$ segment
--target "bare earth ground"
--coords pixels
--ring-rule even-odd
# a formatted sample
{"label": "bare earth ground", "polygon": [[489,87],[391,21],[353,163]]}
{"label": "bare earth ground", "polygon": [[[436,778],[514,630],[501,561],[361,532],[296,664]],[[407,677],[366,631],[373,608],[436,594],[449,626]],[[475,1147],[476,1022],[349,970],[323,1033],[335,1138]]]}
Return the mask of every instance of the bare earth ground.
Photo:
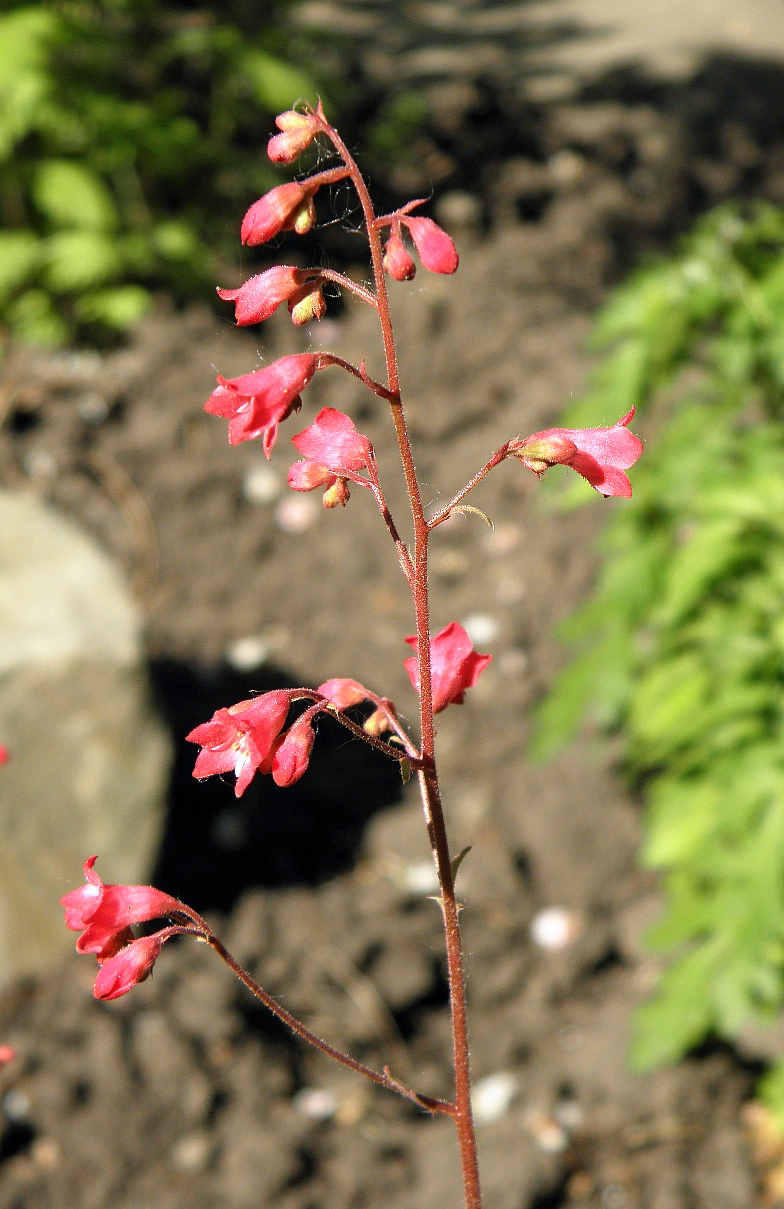
{"label": "bare earth ground", "polygon": [[[373,440],[394,501],[400,501],[387,418],[336,372],[320,376],[306,394],[303,415],[285,426],[269,472],[256,446],[228,449],[224,424],[201,413],[215,375],[245,372],[272,354],[320,345],[378,368],[380,351],[370,316],[352,307],[302,334],[279,322],[263,334],[241,334],[206,309],[174,316],[163,303],[126,348],[110,353],[14,354],[5,365],[0,467],[4,483],[36,490],[85,523],[128,568],[146,611],[152,669],[161,705],[180,744],[167,834],[155,882],[214,914],[229,946],[264,985],[333,1042],[435,1094],[449,1094],[448,1033],[438,908],[426,898],[427,847],[418,804],[387,770],[324,727],[307,777],[292,791],[255,783],[238,805],[226,783],[193,784],[182,735],[216,708],[273,685],[351,675],[388,694],[410,715],[415,704],[401,664],[412,618],[401,578],[369,503],[359,492],[340,516],[285,493],[288,438],[326,404],[347,409]],[[657,968],[639,940],[659,905],[656,884],[636,866],[640,810],[613,775],[610,755],[588,736],[545,768],[525,760],[528,711],[560,663],[552,628],[591,585],[591,542],[612,502],[564,518],[545,509],[534,477],[514,465],[501,468],[475,496],[496,529],[471,516],[440,530],[433,551],[435,626],[479,615],[496,630],[483,646],[495,660],[465,705],[444,714],[438,735],[453,846],[474,845],[461,872],[475,1079],[504,1074],[511,1101],[478,1130],[488,1209],[746,1209],[761,1202],[738,1118],[756,1072],[756,1054],[709,1046],[676,1067],[647,1077],[630,1076],[623,1061],[631,1012],[654,984]],[[0,1033],[22,1056],[3,1076],[5,1127],[0,1139],[0,1209],[362,1209],[460,1206],[456,1151],[448,1122],[433,1122],[305,1052],[245,996],[207,951],[184,945],[165,949],[152,980],[112,1006],[91,1000],[91,959],[75,959],[49,981],[19,987],[0,1004]],[[774,66],[723,58],[676,85],[643,83],[634,72],[612,77],[590,95],[522,112],[498,82],[468,81],[506,123],[514,155],[490,140],[487,160],[476,159],[476,191],[489,233],[465,226],[461,268],[453,280],[421,277],[396,291],[405,383],[420,470],[432,502],[448,497],[499,442],[552,423],[589,368],[582,346],[592,311],[615,275],[650,248],[663,245],[704,206],[728,196],[784,197],[784,117],[773,109],[784,75]],[[537,910],[554,904],[573,910],[579,935],[555,955],[533,945],[528,928]],[[446,182],[464,187],[466,169],[436,114],[428,147],[453,161]],[[461,118],[469,141],[482,129],[470,103]],[[519,151],[523,119],[531,153]]]}

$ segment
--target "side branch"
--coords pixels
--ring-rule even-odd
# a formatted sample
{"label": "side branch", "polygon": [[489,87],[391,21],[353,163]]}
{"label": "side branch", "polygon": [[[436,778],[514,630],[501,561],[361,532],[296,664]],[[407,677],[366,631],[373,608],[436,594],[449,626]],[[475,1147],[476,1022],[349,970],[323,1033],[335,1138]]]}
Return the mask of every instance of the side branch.
{"label": "side branch", "polygon": [[491,457],[488,461],[458,493],[452,498],[448,504],[437,512],[427,523],[428,531],[432,531],[437,526],[448,520],[454,508],[460,504],[466,497],[484,478],[490,471],[507,458],[512,442],[505,442]]}

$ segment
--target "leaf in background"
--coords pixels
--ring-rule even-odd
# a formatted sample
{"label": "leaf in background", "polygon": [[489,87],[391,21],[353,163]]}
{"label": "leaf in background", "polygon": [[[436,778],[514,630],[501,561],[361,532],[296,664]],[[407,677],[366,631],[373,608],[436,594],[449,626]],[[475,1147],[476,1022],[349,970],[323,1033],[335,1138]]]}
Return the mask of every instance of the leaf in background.
{"label": "leaf in background", "polygon": [[115,241],[112,237],[96,231],[72,231],[49,236],[43,243],[46,265],[46,281],[54,292],[78,292],[115,279],[121,269],[121,262]]}
{"label": "leaf in background", "polygon": [[30,231],[0,231],[0,300],[5,301],[30,279],[41,260],[41,240]]}
{"label": "leaf in background", "polygon": [[67,227],[98,231],[111,231],[117,226],[118,220],[117,208],[109,191],[98,176],[79,162],[64,160],[45,160],[37,167],[32,184],[32,197],[39,211],[56,227]]}
{"label": "leaf in background", "polygon": [[88,323],[102,323],[112,328],[122,331],[132,326],[150,309],[152,298],[148,291],[138,286],[127,285],[83,295],[76,301],[75,308],[78,318]]}
{"label": "leaf in background", "polygon": [[642,1006],[634,1017],[634,1036],[630,1052],[631,1061],[635,1070],[645,1072],[663,1064],[678,1060],[703,1038],[713,1023],[710,990],[712,980],[721,960],[723,947],[720,941],[713,940],[699,946],[683,957],[662,976],[655,998]]}
{"label": "leaf in background", "polygon": [[258,104],[275,114],[289,108],[298,100],[306,99],[315,105],[317,89],[312,78],[306,73],[277,57],[254,48],[246,50],[238,56],[235,65],[237,71],[249,81]]}
{"label": "leaf in background", "polygon": [[34,128],[39,111],[51,88],[51,78],[47,70],[49,50],[60,30],[60,22],[55,13],[37,5],[17,8],[0,16],[0,162],[7,160],[15,144]]}

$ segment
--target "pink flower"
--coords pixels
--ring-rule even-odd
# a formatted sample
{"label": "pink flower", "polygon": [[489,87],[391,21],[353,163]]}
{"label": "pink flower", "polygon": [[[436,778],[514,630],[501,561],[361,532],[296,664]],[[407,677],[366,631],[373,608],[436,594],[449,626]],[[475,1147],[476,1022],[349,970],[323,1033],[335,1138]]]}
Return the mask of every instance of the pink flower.
{"label": "pink flower", "polygon": [[177,929],[165,929],[151,935],[133,940],[103,962],[94,983],[93,992],[95,998],[104,1001],[116,999],[130,991],[132,987],[145,980],[149,975],[165,941],[176,933]]}
{"label": "pink flower", "polygon": [[235,795],[241,796],[257,771],[270,772],[278,737],[284,726],[289,707],[290,694],[284,690],[276,690],[216,711],[211,720],[196,727],[186,736],[187,740],[201,746],[192,775],[198,779],[233,771],[236,777]]}
{"label": "pink flower", "polygon": [[287,164],[292,162],[308,147],[318,131],[318,123],[313,116],[291,110],[278,115],[275,120],[277,127],[282,133],[272,137],[268,142],[267,153],[270,160],[276,164]]}
{"label": "pink flower", "polygon": [[266,242],[282,231],[294,230],[299,234],[304,234],[315,225],[315,208],[313,202],[313,190],[298,182],[290,182],[275,187],[253,204],[245,214],[241,228],[241,240],[245,245],[256,246]]}
{"label": "pink flower", "polygon": [[343,710],[372,699],[372,695],[360,684],[354,680],[345,678],[336,678],[323,683],[316,691],[324,697],[339,710]]}
{"label": "pink flower", "polygon": [[309,276],[307,272],[291,266],[281,265],[272,268],[251,278],[236,290],[217,288],[217,293],[221,299],[235,302],[235,321],[240,326],[258,323],[268,319],[281,303],[290,299],[298,293]]}
{"label": "pink flower", "polygon": [[455,272],[459,262],[458,254],[452,239],[433,220],[423,217],[406,217],[401,220],[408,228],[423,265],[430,271],[443,274],[451,274]]}
{"label": "pink flower", "polygon": [[15,1059],[17,1055],[13,1047],[7,1044],[0,1044],[0,1066],[4,1066]]}
{"label": "pink flower", "polygon": [[313,424],[292,438],[297,449],[306,456],[305,460],[296,463],[289,469],[288,480],[289,486],[298,491],[309,491],[325,485],[324,503],[326,507],[334,507],[339,503],[345,505],[349,497],[346,480],[368,485],[359,472],[375,469],[375,461],[373,448],[368,438],[360,434],[348,416],[332,408],[322,408]]}
{"label": "pink flower", "polygon": [[416,273],[416,266],[404,244],[399,229],[399,224],[394,225],[385,246],[383,258],[383,266],[386,272],[394,279],[400,282],[413,279]]}
{"label": "pink flower", "polygon": [[[475,685],[481,673],[491,660],[492,655],[481,655],[474,651],[470,638],[459,622],[452,622],[431,639],[432,692],[434,713],[440,712],[452,703],[459,704],[463,702],[465,690]],[[416,691],[420,688],[419,669],[417,655],[404,660],[404,666]],[[410,636],[404,640],[418,652],[418,636]]]}
{"label": "pink flower", "polygon": [[575,430],[556,428],[546,430],[510,444],[509,452],[540,477],[551,465],[562,464],[567,465],[581,474],[601,495],[631,498],[632,485],[624,471],[634,465],[643,451],[642,441],[627,428],[635,413],[633,408],[613,426]]}
{"label": "pink flower", "polygon": [[319,357],[311,354],[295,354],[281,358],[264,368],[230,380],[218,376],[218,385],[205,405],[205,411],[228,420],[229,443],[234,445],[262,435],[264,452],[268,459],[276,439],[279,424],[301,405],[300,393],[310,381],[319,367]]}
{"label": "pink flower", "polygon": [[10,758],[10,754],[6,746],[0,743],[0,766],[6,763]]}
{"label": "pink flower", "polygon": [[60,901],[65,910],[65,923],[70,930],[83,932],[77,943],[77,950],[82,953],[94,952],[99,960],[115,951],[125,941],[130,925],[170,915],[180,908],[177,900],[151,886],[133,885],[105,885],[93,867],[97,858],[93,856],[85,860],[84,869],[86,883],[63,896]]}
{"label": "pink flower", "polygon": [[298,781],[306,771],[315,741],[315,735],[312,725],[312,717],[320,707],[316,705],[315,709],[309,709],[293,724],[276,750],[272,763],[272,777],[276,784],[282,787],[290,786]]}

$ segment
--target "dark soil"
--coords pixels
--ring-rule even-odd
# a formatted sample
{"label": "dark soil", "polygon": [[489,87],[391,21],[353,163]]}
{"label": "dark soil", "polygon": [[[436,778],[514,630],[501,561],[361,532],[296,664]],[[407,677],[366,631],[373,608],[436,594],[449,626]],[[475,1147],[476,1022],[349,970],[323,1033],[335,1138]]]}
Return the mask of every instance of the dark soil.
{"label": "dark soil", "polygon": [[[218,368],[226,377],[255,368],[262,356],[320,345],[379,369],[379,346],[371,315],[349,306],[314,330],[295,333],[284,319],[249,335],[206,310],[174,315],[164,302],[126,348],[112,352],[14,353],[4,366],[0,463],[4,485],[35,490],[81,521],[127,566],[147,616],[152,676],[178,745],[168,829],[154,880],[213,916],[234,955],[317,1032],[432,1094],[449,1095],[449,1036],[439,914],[426,885],[428,850],[419,804],[386,765],[324,727],[307,777],[285,792],[260,779],[237,804],[228,783],[193,783],[186,730],[251,691],[348,674],[391,696],[410,718],[415,704],[402,664],[412,613],[394,556],[362,492],[338,515],[282,490],[293,449],[286,440],[326,404],[347,409],[374,442],[394,507],[402,498],[387,414],[335,370],[308,388],[303,416],[284,427],[269,474],[256,445],[228,448],[224,423],[201,412]],[[492,665],[464,704],[441,717],[438,747],[453,847],[474,846],[461,871],[475,1080],[503,1074],[516,1094],[478,1129],[487,1208],[744,1209],[759,1203],[738,1117],[757,1072],[753,1057],[714,1045],[653,1076],[631,1076],[624,1061],[632,1010],[653,987],[658,968],[640,939],[660,905],[656,882],[636,865],[640,810],[613,774],[611,754],[589,736],[544,768],[525,759],[529,710],[560,664],[553,628],[591,586],[592,540],[613,502],[564,516],[546,510],[537,481],[517,465],[501,467],[472,500],[496,525],[466,515],[434,538],[434,626],[479,614],[495,627]],[[91,999],[92,959],[75,959],[48,981],[20,986],[1,1003],[0,1034],[21,1056],[2,1076],[5,1127],[0,1139],[0,1209],[386,1209],[461,1205],[452,1127],[356,1080],[294,1042],[201,946],[170,944],[147,983],[108,1007]],[[471,179],[458,164],[446,182],[479,198],[479,211],[451,193],[439,203],[461,242],[462,264],[454,280],[425,277],[394,290],[410,420],[428,503],[447,498],[503,439],[552,424],[590,367],[582,348],[592,312],[613,279],[652,248],[665,246],[705,205],[729,195],[784,196],[784,121],[767,107],[784,82],[770,67],[715,61],[697,80],[667,88],[625,74],[570,102],[529,112],[526,156],[494,134]],[[555,904],[574,912],[576,939],[557,953],[535,947],[528,930],[536,911]],[[496,81],[472,81],[511,129],[522,118]],[[427,137],[435,147],[447,137],[434,117]]]}

